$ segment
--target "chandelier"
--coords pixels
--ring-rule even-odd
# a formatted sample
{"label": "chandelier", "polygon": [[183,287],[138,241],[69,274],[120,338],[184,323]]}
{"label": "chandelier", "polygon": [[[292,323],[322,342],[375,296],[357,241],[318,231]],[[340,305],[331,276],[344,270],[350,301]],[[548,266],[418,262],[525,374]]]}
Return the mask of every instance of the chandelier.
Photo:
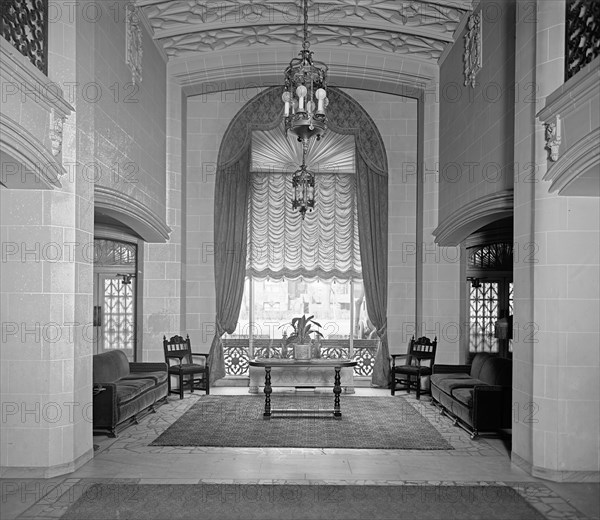
{"label": "chandelier", "polygon": [[284,72],[284,91],[282,97],[284,104],[284,120],[286,133],[290,130],[303,145],[303,161],[299,169],[293,174],[292,181],[294,190],[293,209],[299,208],[303,219],[308,208],[311,211],[314,206],[314,187],[315,183],[314,174],[306,169],[305,159],[310,139],[314,136],[318,141],[327,127],[326,109],[328,102],[326,87],[326,79],[328,67],[324,63],[313,61],[313,52],[309,50],[310,46],[308,39],[308,0],[304,0],[304,13],[303,42],[299,57],[292,59]]}
{"label": "chandelier", "polygon": [[292,206],[293,210],[298,208],[303,220],[307,211],[312,211],[315,204],[315,177],[313,173],[307,169],[305,162],[308,149],[308,140],[303,140],[303,155],[301,167],[293,173],[292,178],[293,195]]}

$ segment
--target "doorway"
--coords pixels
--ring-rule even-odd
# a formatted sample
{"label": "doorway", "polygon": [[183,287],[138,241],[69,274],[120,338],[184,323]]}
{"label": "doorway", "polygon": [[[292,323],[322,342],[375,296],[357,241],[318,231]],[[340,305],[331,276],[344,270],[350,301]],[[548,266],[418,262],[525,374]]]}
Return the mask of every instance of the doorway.
{"label": "doorway", "polygon": [[94,353],[96,354],[116,349],[123,351],[131,362],[137,359],[136,344],[137,316],[137,244],[116,240],[95,238],[94,243],[94,295],[93,323]]}

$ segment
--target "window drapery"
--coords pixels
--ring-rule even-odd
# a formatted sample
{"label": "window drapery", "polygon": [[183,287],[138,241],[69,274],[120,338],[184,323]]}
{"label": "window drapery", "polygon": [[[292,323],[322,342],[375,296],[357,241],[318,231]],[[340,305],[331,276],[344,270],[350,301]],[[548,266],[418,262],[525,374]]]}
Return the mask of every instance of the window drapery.
{"label": "window drapery", "polygon": [[[242,299],[247,257],[245,237],[247,230],[247,206],[249,198],[250,172],[249,148],[251,131],[256,130],[273,130],[281,121],[280,87],[273,87],[259,94],[242,109],[228,128],[221,144],[216,180],[215,201],[215,286],[217,298],[216,333],[211,349],[211,377],[213,372],[220,377],[225,374],[221,338],[224,332],[233,333],[239,315]],[[381,343],[376,356],[372,382],[380,386],[389,386],[389,353],[387,339],[387,328],[388,178],[387,157],[382,139],[373,121],[360,105],[341,90],[332,87],[327,90],[332,109],[329,113],[329,130],[342,135],[353,135],[355,139],[358,232],[360,236],[360,257],[369,317],[376,328]],[[240,252],[231,256],[231,248]]]}

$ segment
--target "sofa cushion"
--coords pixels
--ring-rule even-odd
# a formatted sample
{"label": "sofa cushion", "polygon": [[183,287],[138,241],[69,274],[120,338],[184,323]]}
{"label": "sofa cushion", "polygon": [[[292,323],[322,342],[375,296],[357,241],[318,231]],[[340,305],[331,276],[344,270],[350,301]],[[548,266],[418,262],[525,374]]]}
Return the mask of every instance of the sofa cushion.
{"label": "sofa cushion", "polygon": [[452,392],[452,397],[459,402],[470,408],[473,406],[473,388],[457,388]]}
{"label": "sofa cushion", "polygon": [[493,357],[493,354],[483,352],[481,353],[477,353],[474,357],[471,364],[470,377],[478,379],[483,379],[481,376],[481,371],[489,359]]}
{"label": "sofa cushion", "polygon": [[129,374],[129,363],[125,353],[119,350],[114,350],[98,354],[93,356],[93,383],[103,383],[114,382]]}
{"label": "sofa cushion", "polygon": [[439,386],[440,382],[447,379],[471,379],[471,376],[467,373],[439,373],[431,375],[431,380],[432,384]]}
{"label": "sofa cushion", "polygon": [[481,380],[470,378],[452,379],[448,378],[443,380],[436,383],[436,385],[444,392],[449,395],[454,396],[455,389],[467,388],[471,388],[477,385],[483,384]]}
{"label": "sofa cushion", "polygon": [[121,405],[134,399],[147,390],[156,386],[154,379],[143,379],[139,378],[134,380],[121,380],[117,382],[117,403]]}
{"label": "sofa cushion", "polygon": [[159,384],[167,380],[167,371],[158,371],[156,372],[136,372],[132,373],[120,379],[125,380],[150,379],[152,379],[155,381],[155,384]]}
{"label": "sofa cushion", "polygon": [[492,385],[507,386],[511,386],[512,382],[512,362],[508,359],[497,357],[490,357],[480,370],[479,378],[486,383]]}

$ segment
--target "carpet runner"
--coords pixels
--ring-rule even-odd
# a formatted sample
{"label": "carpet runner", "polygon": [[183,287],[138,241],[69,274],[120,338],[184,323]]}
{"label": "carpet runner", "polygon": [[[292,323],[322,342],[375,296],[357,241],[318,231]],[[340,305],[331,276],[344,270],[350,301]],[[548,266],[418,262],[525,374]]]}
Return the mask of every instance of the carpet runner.
{"label": "carpet runner", "polygon": [[448,486],[422,485],[406,486],[368,485],[362,486],[346,485],[239,484],[94,484],[85,490],[61,518],[67,520],[107,520],[116,519],[139,520],[220,520],[270,520],[364,519],[375,520],[407,519],[456,520],[543,520],[544,516],[532,506],[512,488],[507,486]]}

